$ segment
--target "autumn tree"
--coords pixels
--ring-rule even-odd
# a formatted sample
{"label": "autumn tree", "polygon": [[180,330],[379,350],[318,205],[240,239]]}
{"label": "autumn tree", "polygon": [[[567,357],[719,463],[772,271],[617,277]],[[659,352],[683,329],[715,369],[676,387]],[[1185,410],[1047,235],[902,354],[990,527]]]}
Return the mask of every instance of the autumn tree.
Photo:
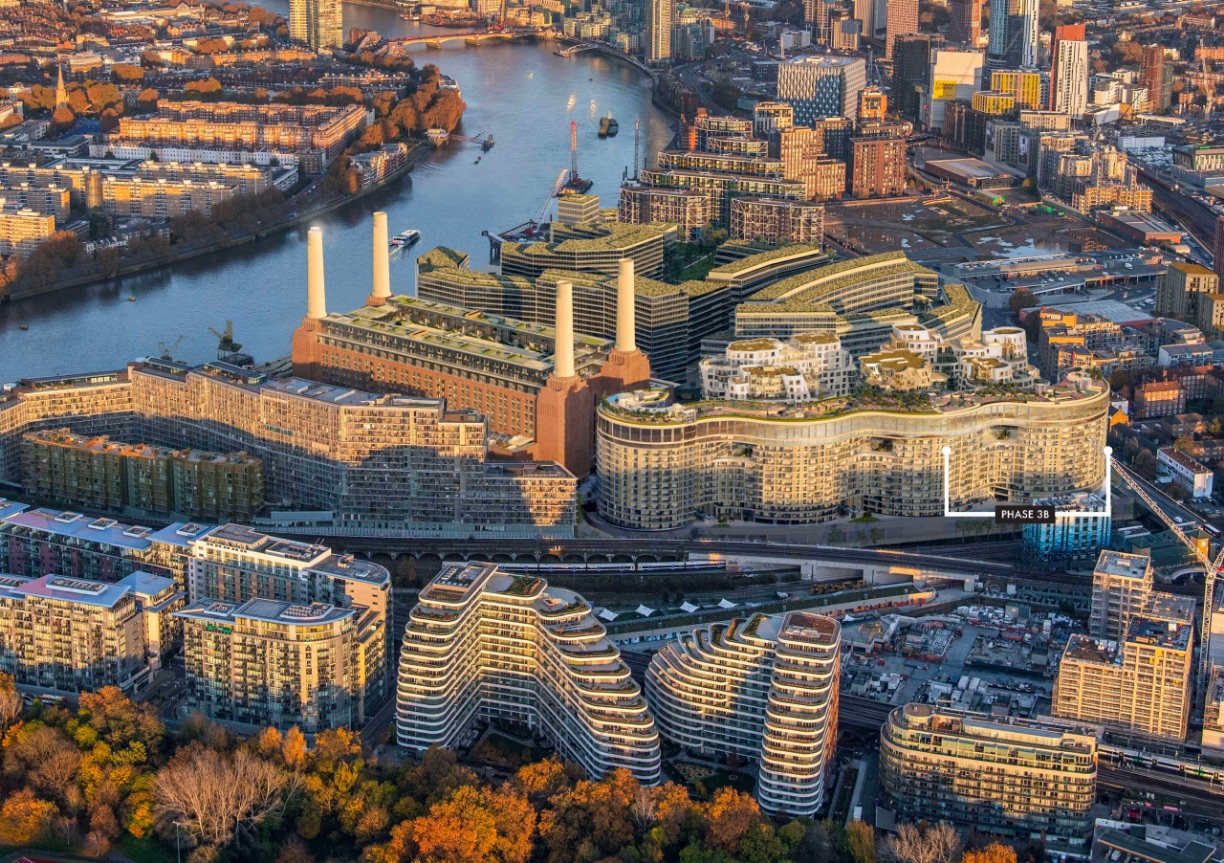
{"label": "autumn tree", "polygon": [[24,704],[22,695],[16,688],[13,676],[0,671],[0,734],[20,717]]}
{"label": "autumn tree", "polygon": [[56,806],[51,802],[39,799],[29,789],[21,789],[7,797],[0,806],[0,845],[21,846],[36,842],[46,835],[57,813]]}
{"label": "autumn tree", "polygon": [[112,78],[116,83],[127,84],[132,84],[144,80],[144,71],[140,66],[124,63],[118,63],[111,67]]}
{"label": "autumn tree", "polygon": [[996,842],[979,849],[966,850],[962,855],[961,863],[1017,863],[1017,855],[1015,849],[1011,846]]}
{"label": "autumn tree", "polygon": [[408,822],[407,837],[415,848],[417,858],[455,863],[525,863],[532,854],[532,839],[536,825],[536,813],[524,795],[507,786],[496,791],[465,786],[457,789],[449,799],[433,805],[428,814]]}

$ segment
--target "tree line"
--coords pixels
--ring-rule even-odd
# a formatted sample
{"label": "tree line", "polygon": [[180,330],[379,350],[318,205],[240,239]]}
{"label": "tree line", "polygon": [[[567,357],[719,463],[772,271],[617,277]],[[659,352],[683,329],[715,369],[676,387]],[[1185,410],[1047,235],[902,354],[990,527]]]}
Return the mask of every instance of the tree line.
{"label": "tree line", "polygon": [[1017,863],[1014,851],[998,846],[963,852],[951,828],[906,826],[877,846],[873,829],[857,820],[845,828],[831,822],[768,818],[751,797],[728,786],[694,795],[677,783],[644,788],[624,769],[595,781],[555,757],[530,763],[498,782],[488,781],[446,749],[431,748],[416,762],[388,763],[367,755],[357,734],[346,730],[320,732],[311,747],[297,727],[284,733],[270,728],[244,739],[196,715],[169,731],[148,705],[134,703],[115,687],[81,695],[77,710],[35,702],[28,710],[9,676],[0,675],[0,752],[0,846],[55,845],[95,857],[136,844],[169,857],[179,847],[191,863],[355,861],[367,863],[791,863]]}

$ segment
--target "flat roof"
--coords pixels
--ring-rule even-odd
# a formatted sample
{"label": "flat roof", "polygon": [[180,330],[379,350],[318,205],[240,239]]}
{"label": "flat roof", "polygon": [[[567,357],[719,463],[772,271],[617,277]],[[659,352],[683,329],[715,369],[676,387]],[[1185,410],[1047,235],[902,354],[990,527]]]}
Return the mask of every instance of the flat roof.
{"label": "flat roof", "polygon": [[41,507],[34,509],[26,509],[3,516],[3,521],[9,524],[59,536],[79,538],[86,541],[134,550],[144,550],[150,547],[153,528],[123,524],[112,518],[92,518],[76,512]]}
{"label": "flat roof", "polygon": [[1094,571],[1114,576],[1138,579],[1142,579],[1150,568],[1150,558],[1143,556],[1110,550],[1102,550],[1099,555]]}

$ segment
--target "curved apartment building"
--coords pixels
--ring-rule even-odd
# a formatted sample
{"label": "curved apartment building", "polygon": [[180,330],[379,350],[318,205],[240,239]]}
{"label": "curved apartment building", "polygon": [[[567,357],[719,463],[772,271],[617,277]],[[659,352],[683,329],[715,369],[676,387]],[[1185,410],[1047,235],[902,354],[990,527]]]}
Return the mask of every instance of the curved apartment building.
{"label": "curved apartment building", "polygon": [[963,508],[989,500],[1027,502],[1036,498],[1098,488],[1102,482],[1109,388],[1085,374],[1073,372],[1057,385],[1040,385],[1034,392],[964,392],[902,398],[888,397],[792,404],[725,401],[673,404],[663,390],[647,390],[607,397],[597,412],[596,439],[601,515],[617,524],[644,530],[674,529],[688,524],[699,511],[732,519],[779,523],[808,523],[832,516],[841,504],[881,514],[905,516],[942,515],[944,503],[943,446],[951,447],[949,491],[952,508]]}
{"label": "curved apartment building", "polygon": [[617,768],[628,768],[641,783],[656,784],[661,776],[659,736],[640,689],[585,600],[571,591],[549,588],[542,578],[502,572],[493,564],[448,564],[422,592],[404,633],[397,694],[397,736],[399,745],[421,752],[434,744],[456,747],[478,719],[523,723],[554,745],[560,755],[581,765],[591,776],[599,777]]}
{"label": "curved apartment building", "polygon": [[783,617],[760,615],[699,628],[668,643],[657,652],[647,671],[647,697],[662,736],[683,748],[706,754],[743,756],[759,762],[757,797],[762,807],[770,812],[811,816],[821,807],[836,741],[838,698],[840,624],[831,618],[805,612],[791,612]]}

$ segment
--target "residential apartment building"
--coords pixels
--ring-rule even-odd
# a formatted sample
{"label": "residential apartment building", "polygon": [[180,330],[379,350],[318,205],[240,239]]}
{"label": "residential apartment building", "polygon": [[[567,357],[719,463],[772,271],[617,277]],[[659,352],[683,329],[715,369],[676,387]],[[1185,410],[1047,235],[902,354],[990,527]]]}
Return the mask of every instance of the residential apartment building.
{"label": "residential apartment building", "polygon": [[880,128],[868,134],[860,135],[851,139],[850,176],[849,193],[855,198],[894,196],[904,192],[908,178],[908,167],[906,161],[906,138],[899,126]]}
{"label": "residential apartment building", "polygon": [[889,0],[886,5],[885,59],[889,60],[893,59],[896,42],[901,37],[918,33],[918,13],[919,5],[917,0]]}
{"label": "residential apartment building", "polygon": [[593,778],[623,767],[646,785],[660,781],[660,738],[640,689],[587,602],[572,591],[551,588],[539,577],[505,573],[492,564],[447,564],[421,593],[404,632],[397,695],[397,744],[420,753],[434,745],[454,747],[481,721],[514,723],[549,741],[564,759],[577,763]]}
{"label": "residential apartment building", "polygon": [[302,605],[266,599],[252,599],[240,604],[204,598],[190,604],[175,614],[182,621],[187,707],[213,719],[259,727],[289,728],[297,725],[307,735],[338,728],[360,729],[386,695],[386,619],[358,607],[344,608],[325,603]]}
{"label": "residential apartment building", "polygon": [[1135,385],[1132,400],[1132,420],[1152,419],[1167,416],[1174,416],[1185,412],[1186,396],[1183,386],[1178,380],[1159,380],[1145,382]]}
{"label": "residential apartment building", "polygon": [[824,244],[825,209],[823,205],[809,202],[746,197],[732,199],[731,206],[730,236],[734,239],[752,240],[772,245],[799,243]]}
{"label": "residential apartment building", "polygon": [[838,337],[828,333],[804,333],[784,342],[775,339],[761,338],[734,341],[728,345],[725,355],[704,358],[699,365],[703,396],[709,399],[803,401],[848,395],[857,379],[856,366],[849,352],[844,350]]}
{"label": "residential apartment building", "polygon": [[1124,633],[1117,641],[1073,634],[1062,657],[1052,697],[1052,710],[1056,716],[1104,725],[1124,734],[1181,743],[1186,739],[1193,677],[1193,607],[1186,604],[1147,604],[1140,615],[1129,615]]}
{"label": "residential apartment building", "polygon": [[23,183],[18,186],[0,186],[0,199],[10,206],[21,210],[32,210],[42,216],[53,216],[57,224],[62,225],[69,221],[71,196],[67,188],[55,184],[41,185]]}
{"label": "residential apartment building", "polygon": [[121,118],[117,129],[105,136],[105,141],[91,146],[91,155],[102,155],[108,151],[120,158],[148,158],[155,154],[159,161],[246,162],[269,165],[275,159],[283,164],[300,163],[307,173],[321,173],[372,121],[372,115],[362,106],[290,105],[282,102],[256,106],[242,103],[162,102],[154,114]]}
{"label": "residential apartment building", "polygon": [[169,616],[183,604],[184,595],[170,578],[138,571],[110,584],[53,574],[32,578],[0,573],[0,669],[12,675],[18,685],[40,692],[76,693],[95,692],[105,686],[115,686],[129,693],[146,684],[151,674],[160,667],[162,655],[174,646],[176,629]]}
{"label": "residential apartment building", "polygon": [[948,35],[948,42],[976,47],[982,35],[982,0],[950,0],[949,6],[950,16]]}
{"label": "residential apartment building", "polygon": [[613,276],[617,275],[621,260],[634,260],[635,271],[647,276],[658,276],[662,271],[665,247],[674,242],[674,236],[661,226],[613,223],[594,225],[568,225],[557,222],[549,226],[550,240],[529,243],[507,242],[501,244],[500,259],[502,274],[534,278],[549,269],[576,272],[598,272]]}
{"label": "residential apartment building", "polygon": [[808,523],[828,518],[842,505],[889,515],[938,515],[944,511],[943,445],[952,447],[951,506],[962,507],[1003,497],[1018,501],[1098,489],[1104,477],[1103,447],[1109,406],[1107,384],[1075,371],[1063,381],[1021,402],[964,392],[955,406],[909,412],[898,406],[883,414],[850,402],[844,415],[827,416],[800,403],[785,408],[749,402],[714,401],[693,405],[674,404],[658,389],[605,398],[597,413],[596,450],[601,482],[600,513],[614,523],[638,529],[674,529],[690,524],[696,512],[769,523]]}
{"label": "residential apartment building", "polygon": [[1212,497],[1214,474],[1213,470],[1175,447],[1167,446],[1157,450],[1158,464],[1172,475],[1174,482],[1193,499],[1203,499]]}
{"label": "residential apartment building", "polygon": [[91,518],[75,512],[30,507],[0,499],[0,571],[31,578],[47,575],[61,575],[71,578],[114,583],[134,572],[143,571],[172,578],[180,590],[186,591],[187,579],[186,570],[190,543],[215,528],[210,525],[177,522],[158,529],[121,523],[111,518]]}
{"label": "residential apartment building", "polygon": [[146,360],[122,372],[27,381],[0,395],[0,459],[6,481],[19,482],[22,435],[35,430],[67,427],[77,434],[106,434],[149,441],[153,444],[216,451],[243,451],[262,462],[265,499],[274,503],[263,524],[306,527],[314,533],[350,530],[452,532],[466,536],[484,524],[532,534],[573,531],[575,477],[552,464],[495,464],[487,462],[486,423],[476,412],[449,411],[441,400],[380,395],[298,379],[272,380],[256,372],[215,362],[196,368],[170,361]]}
{"label": "residential apartment building", "polygon": [[332,49],[343,47],[344,42],[341,0],[291,0],[290,5],[289,23],[290,37],[295,41],[306,43],[315,51],[328,52]]}
{"label": "residential apartment building", "polygon": [[646,7],[646,58],[648,63],[664,65],[670,62],[672,55],[672,34],[675,11],[674,0],[648,0]]}
{"label": "residential apartment building", "polygon": [[265,506],[262,461],[241,452],[225,454],[112,441],[106,436],[82,436],[65,429],[25,433],[21,453],[21,477],[24,490],[40,499],[56,501],[60,504],[109,511],[135,510],[156,515],[180,514],[188,518],[208,520],[250,520]]}
{"label": "residential apartment building", "polygon": [[1093,573],[1093,598],[1088,631],[1093,637],[1117,641],[1128,631],[1130,618],[1141,613],[1152,594],[1153,578],[1150,557],[1103,549],[1099,554]]}
{"label": "residential apartment building", "polygon": [[880,783],[885,802],[899,822],[947,822],[986,834],[1022,839],[1041,834],[1047,846],[1074,849],[1083,854],[1092,833],[1097,781],[1097,734],[1088,727],[1063,726],[1011,717],[1002,719],[912,702],[892,711],[880,735]]}
{"label": "residential apartment building", "polygon": [[189,598],[194,602],[204,599],[219,599],[236,605],[258,598],[303,605],[322,603],[373,612],[384,621],[391,621],[391,578],[387,569],[377,564],[334,552],[326,546],[270,536],[243,525],[225,524],[190,542],[186,550],[186,584]]}
{"label": "residential apartment building", "polygon": [[11,206],[7,204],[7,199],[0,199],[0,257],[13,255],[25,257],[31,253],[43,242],[51,238],[56,230],[56,219],[54,215],[42,213],[35,209],[19,205]]}
{"label": "residential apartment building", "polygon": [[1213,271],[1199,264],[1176,262],[1168,265],[1166,272],[1157,284],[1153,314],[1197,325],[1201,309],[1208,296],[1219,293],[1219,278]]}
{"label": "residential apartment building", "polygon": [[681,230],[686,238],[692,238],[715,219],[715,200],[709,195],[702,192],[681,188],[653,187],[627,183],[620,188],[618,202],[618,220],[623,223],[636,225],[655,224],[674,224]]}
{"label": "residential apartment building", "polygon": [[1089,63],[1086,24],[1065,24],[1056,27],[1051,47],[1050,110],[1067,114],[1074,118],[1080,118],[1086,113],[1088,106],[1088,87]]}
{"label": "residential apartment building", "polygon": [[706,757],[734,755],[759,762],[756,796],[764,810],[781,815],[812,816],[822,807],[832,775],[836,736],[840,666],[840,624],[833,618],[805,612],[790,612],[783,616],[755,615],[697,629],[665,644],[652,659],[647,671],[646,696],[662,736],[669,742]]}
{"label": "residential apartment building", "polygon": [[103,207],[108,215],[120,217],[140,217],[163,220],[197,211],[210,218],[216,205],[232,199],[235,195],[234,187],[211,181],[201,184],[189,179],[180,181],[157,180],[149,181],[138,178],[122,181],[107,176],[103,183]]}

